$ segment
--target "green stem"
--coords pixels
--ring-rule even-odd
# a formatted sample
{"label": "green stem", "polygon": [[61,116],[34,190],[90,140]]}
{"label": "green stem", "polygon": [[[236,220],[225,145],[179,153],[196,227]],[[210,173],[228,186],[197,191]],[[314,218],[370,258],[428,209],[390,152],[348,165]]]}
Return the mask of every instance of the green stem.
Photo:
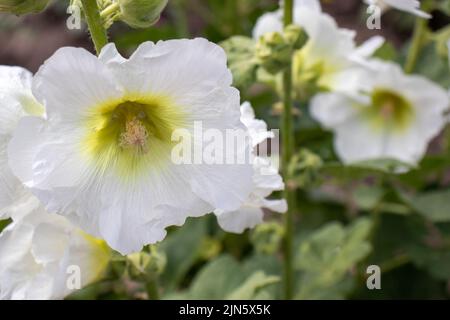
{"label": "green stem", "polygon": [[[290,64],[283,73],[283,104],[284,108],[282,116],[281,130],[282,140],[282,167],[284,179],[287,183],[285,193],[285,197],[288,204],[288,210],[285,216],[285,228],[284,251],[284,295],[285,299],[292,299],[295,282],[294,276],[293,261],[294,220],[295,200],[295,190],[292,190],[289,181],[290,179],[288,169],[290,161],[292,157],[294,146],[294,136],[292,120],[292,111],[293,107],[292,94],[292,68]],[[284,26],[290,25],[293,20],[293,0],[284,0]]]}
{"label": "green stem", "polygon": [[158,286],[157,281],[157,277],[152,275],[149,275],[146,280],[146,289],[148,296],[149,299],[152,300],[160,300],[160,298]]}
{"label": "green stem", "polygon": [[103,22],[101,18],[98,5],[96,0],[81,0],[82,5],[83,7],[83,11],[85,15],[87,24],[96,50],[97,54],[100,54],[102,48],[108,43],[108,39],[106,30],[103,26]]}
{"label": "green stem", "polygon": [[394,270],[404,266],[410,263],[411,261],[410,257],[407,255],[399,255],[389,260],[384,262],[380,265],[381,273],[384,274],[388,273]]}
{"label": "green stem", "polygon": [[[412,41],[409,50],[404,69],[406,73],[412,73],[414,70],[422,48],[423,46],[427,30],[427,24],[428,24],[427,20],[423,18],[417,17],[415,23],[414,31]],[[430,1],[424,1],[423,6],[423,10],[426,11],[430,9]]]}

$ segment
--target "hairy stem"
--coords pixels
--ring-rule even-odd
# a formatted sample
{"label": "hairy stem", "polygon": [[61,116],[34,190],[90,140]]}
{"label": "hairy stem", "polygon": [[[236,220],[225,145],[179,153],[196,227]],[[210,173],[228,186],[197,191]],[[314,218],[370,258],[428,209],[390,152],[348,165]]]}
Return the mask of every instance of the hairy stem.
{"label": "hairy stem", "polygon": [[[404,69],[406,73],[412,73],[414,70],[422,48],[423,48],[424,43],[427,30],[427,20],[418,16],[416,19],[412,41],[410,46],[405,65]],[[431,7],[432,2],[425,0],[423,3],[423,10],[428,12]]]}
{"label": "hairy stem", "polygon": [[106,30],[103,25],[103,22],[101,18],[98,5],[96,0],[81,0],[82,5],[84,14],[85,14],[86,20],[91,36],[93,42],[98,55],[100,53],[102,48],[108,43],[108,39]]}

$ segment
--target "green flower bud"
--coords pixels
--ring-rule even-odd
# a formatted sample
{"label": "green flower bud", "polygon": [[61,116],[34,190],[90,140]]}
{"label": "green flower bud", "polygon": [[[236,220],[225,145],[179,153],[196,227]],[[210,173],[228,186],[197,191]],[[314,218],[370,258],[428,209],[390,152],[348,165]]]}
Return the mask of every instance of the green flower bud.
{"label": "green flower bud", "polygon": [[295,187],[300,187],[305,188],[310,187],[316,183],[319,178],[319,172],[318,172],[323,165],[322,159],[316,154],[306,149],[302,149],[296,154],[292,158],[288,168],[289,176],[293,178],[290,182],[295,184]]}
{"label": "green flower bud", "polygon": [[251,233],[251,241],[255,248],[257,252],[270,255],[278,251],[284,234],[284,230],[283,226],[275,222],[259,224]]}
{"label": "green flower bud", "polygon": [[295,50],[301,49],[304,46],[308,39],[308,37],[306,33],[300,26],[292,24],[286,27],[283,34],[286,42]]}
{"label": "green flower bud", "polygon": [[265,34],[261,36],[256,46],[256,56],[260,63],[262,67],[272,74],[276,74],[285,69],[289,64],[291,60],[292,50],[291,46],[287,43],[285,39],[280,33],[275,32],[271,32]]}
{"label": "green flower bud", "polygon": [[211,237],[207,237],[203,239],[200,245],[199,254],[200,258],[204,260],[210,260],[217,256],[221,252],[222,248],[221,244],[218,240]]}
{"label": "green flower bud", "polygon": [[154,24],[158,21],[162,12],[166,6],[169,0],[117,0],[120,8],[120,19],[124,22],[130,26],[134,28],[145,28],[149,27]]}
{"label": "green flower bud", "polygon": [[33,13],[37,13],[45,9],[50,0],[0,0],[0,12],[7,12],[12,13],[18,15]]}
{"label": "green flower bud", "polygon": [[132,278],[139,278],[145,275],[161,274],[164,270],[167,260],[165,254],[161,253],[155,247],[151,247],[149,252],[142,251],[140,252],[131,254],[126,257],[129,262],[129,273]]}

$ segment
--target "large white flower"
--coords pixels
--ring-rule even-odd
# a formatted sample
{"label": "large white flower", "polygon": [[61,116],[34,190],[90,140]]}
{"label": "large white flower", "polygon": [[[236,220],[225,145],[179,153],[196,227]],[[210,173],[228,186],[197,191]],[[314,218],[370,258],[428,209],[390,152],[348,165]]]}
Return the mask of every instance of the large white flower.
{"label": "large white flower", "polygon": [[61,299],[77,289],[78,284],[82,287],[100,278],[109,262],[110,251],[105,242],[91,237],[75,227],[65,218],[61,216],[47,213],[36,198],[32,196],[18,206],[18,216],[0,235],[0,299],[12,299],[16,300],[36,299],[40,300],[55,299]]}
{"label": "large white flower", "polygon": [[[312,83],[319,89],[337,91],[352,91],[358,80],[357,72],[361,72],[367,58],[371,56],[385,41],[382,37],[373,37],[359,47],[356,46],[355,37],[356,33],[351,30],[339,28],[335,20],[329,15],[322,12],[319,0],[296,0],[294,10],[294,23],[304,28],[309,38],[305,46],[294,54],[293,61],[293,72],[294,82],[303,90],[306,84]],[[257,39],[267,32],[281,32],[283,28],[281,10],[264,14],[259,18],[253,31],[253,37]]]}
{"label": "large white flower", "polygon": [[373,61],[374,71],[361,79],[360,86],[361,91],[358,99],[337,93],[326,93],[317,95],[311,102],[311,115],[325,127],[335,132],[335,149],[342,160],[347,163],[379,158],[393,158],[407,163],[416,164],[423,156],[431,139],[437,135],[443,128],[445,124],[445,112],[449,106],[449,99],[447,93],[438,85],[423,77],[405,75],[398,65],[377,61]]}
{"label": "large white flower", "polygon": [[[175,144],[172,135],[178,129],[188,130],[195,141],[207,129],[219,130],[224,135],[227,130],[246,130],[240,121],[239,92],[231,86],[232,76],[226,65],[226,55],[220,47],[204,39],[163,41],[156,43],[148,42],[141,45],[128,60],[120,56],[113,44],[106,45],[99,58],[82,49],[64,48],[57,51],[41,68],[34,78],[33,93],[47,108],[47,120],[30,117],[22,119],[9,147],[10,163],[14,172],[46,206],[49,211],[67,215],[89,233],[106,240],[110,246],[124,254],[141,250],[143,245],[160,241],[166,236],[165,228],[171,225],[182,225],[188,216],[199,216],[211,212],[216,208],[236,210],[250,193],[252,185],[252,164],[206,164],[202,162],[191,164],[176,164],[171,157]],[[199,133],[194,130],[199,121],[204,131]],[[247,145],[242,145],[235,152],[246,152]]]}
{"label": "large white flower", "polygon": [[24,196],[25,192],[22,184],[12,173],[8,165],[7,146],[18,123],[21,118],[27,115],[34,115],[38,116],[43,114],[44,110],[33,97],[31,90],[32,74],[28,71],[20,67],[0,66],[0,220],[9,217],[15,203]]}
{"label": "large white flower", "polygon": [[420,1],[416,0],[364,0],[365,3],[369,5],[374,5],[379,7],[383,12],[391,8],[393,8],[410,13],[420,17],[429,19],[433,16],[421,10],[420,9]]}
{"label": "large white flower", "polygon": [[[275,167],[271,165],[270,160],[256,155],[253,165],[253,190],[245,202],[239,209],[229,211],[216,208],[215,212],[220,226],[228,232],[241,233],[248,228],[252,228],[263,222],[264,213],[263,208],[271,210],[275,212],[282,213],[286,212],[287,208],[287,204],[285,200],[275,200],[265,199],[275,191],[280,191],[284,189],[284,184],[282,179]],[[245,124],[249,131],[255,154],[257,145],[265,141],[266,139],[274,137],[273,133],[267,130],[267,124],[262,120],[255,119],[255,114],[250,104],[247,102],[241,106],[241,121]]]}

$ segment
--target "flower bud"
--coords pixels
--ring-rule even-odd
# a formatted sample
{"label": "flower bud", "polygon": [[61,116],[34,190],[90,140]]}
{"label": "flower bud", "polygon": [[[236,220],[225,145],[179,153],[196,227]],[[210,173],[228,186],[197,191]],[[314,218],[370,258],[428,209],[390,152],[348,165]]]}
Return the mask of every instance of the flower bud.
{"label": "flower bud", "polygon": [[274,222],[264,223],[257,226],[256,227],[251,234],[251,241],[255,248],[257,252],[270,255],[275,253],[279,249],[284,233],[283,226],[278,223]]}
{"label": "flower bud", "polygon": [[160,252],[155,248],[151,248],[150,252],[141,251],[141,252],[131,254],[126,257],[129,262],[129,274],[134,278],[138,278],[145,275],[150,274],[160,274],[164,271],[166,264],[167,260],[165,254]]}
{"label": "flower bud", "polygon": [[265,34],[261,36],[256,46],[256,56],[260,63],[262,67],[272,74],[275,74],[285,69],[289,65],[291,58],[292,53],[292,49],[290,45],[286,42],[285,38],[279,33],[275,32],[271,32]]}
{"label": "flower bud", "polygon": [[283,34],[286,42],[295,50],[301,49],[304,46],[308,39],[308,37],[306,33],[300,26],[292,24],[286,27]]}
{"label": "flower bud", "polygon": [[19,15],[31,13],[37,13],[43,10],[48,5],[49,0],[0,0],[0,12],[7,12]]}
{"label": "flower bud", "polygon": [[145,28],[149,27],[154,24],[158,21],[162,12],[166,6],[169,0],[117,0],[120,8],[120,19],[124,22],[130,26],[134,28]]}

